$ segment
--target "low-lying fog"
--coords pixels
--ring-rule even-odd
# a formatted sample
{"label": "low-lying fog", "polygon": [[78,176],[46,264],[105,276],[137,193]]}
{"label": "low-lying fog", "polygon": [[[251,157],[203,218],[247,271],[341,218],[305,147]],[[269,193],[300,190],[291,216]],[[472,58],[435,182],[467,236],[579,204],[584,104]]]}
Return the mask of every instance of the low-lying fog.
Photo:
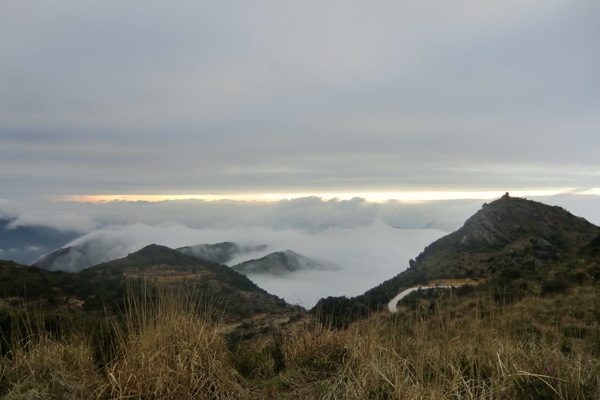
{"label": "low-lying fog", "polygon": [[[244,254],[227,264],[232,265],[276,251],[292,250],[324,265],[326,269],[290,273],[284,276],[252,275],[251,279],[266,290],[283,298],[287,301],[311,308],[320,297],[360,294],[407,268],[409,259],[414,258],[432,241],[460,227],[465,220],[480,208],[484,201],[478,200],[439,201],[427,203],[369,203],[359,198],[348,200],[324,200],[312,197],[269,203],[264,202],[202,201],[167,201],[158,203],[136,202],[114,202],[102,204],[80,203],[56,203],[49,205],[18,205],[0,201],[0,216],[15,218],[10,226],[46,226],[80,232],[81,236],[66,246],[86,245],[71,257],[72,265],[65,265],[65,269],[73,271],[105,261],[122,257],[152,243],[164,245],[172,248],[229,241],[244,245],[269,245],[264,251]],[[577,196],[573,195],[538,199],[547,203],[560,205],[596,224],[600,222],[597,210],[598,196]]]}

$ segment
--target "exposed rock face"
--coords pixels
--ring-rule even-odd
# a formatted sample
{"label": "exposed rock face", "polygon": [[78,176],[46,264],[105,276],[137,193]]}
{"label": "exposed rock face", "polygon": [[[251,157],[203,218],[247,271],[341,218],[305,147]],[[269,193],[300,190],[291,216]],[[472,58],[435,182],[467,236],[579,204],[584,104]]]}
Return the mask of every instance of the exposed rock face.
{"label": "exposed rock face", "polygon": [[498,267],[515,265],[515,257],[525,258],[529,261],[553,259],[576,253],[583,246],[590,242],[600,232],[600,228],[581,218],[575,216],[560,207],[549,206],[541,203],[518,198],[512,198],[505,195],[492,203],[483,205],[482,209],[466,221],[464,225],[457,231],[440,239],[429,246],[418,256],[413,268],[421,267],[436,275],[447,273],[448,264],[454,262],[457,266],[453,272],[460,274],[466,269],[475,268],[479,274],[483,268],[489,267],[489,263],[482,262],[481,252],[495,259]]}
{"label": "exposed rock face", "polygon": [[481,248],[500,248],[509,243],[510,239],[506,237],[503,233],[499,231],[487,215],[482,213],[468,222],[471,225],[459,242],[462,249],[473,250]]}
{"label": "exposed rock face", "polygon": [[[545,236],[549,236],[552,231],[538,210],[532,205],[542,203],[528,202],[524,199],[511,198],[507,194],[491,204],[484,204],[481,210],[467,220],[459,232],[465,235],[459,240],[464,250],[486,250],[502,248],[518,238],[529,230],[533,230]],[[538,219],[538,224],[530,224]],[[523,224],[528,225],[526,229]],[[522,199],[526,203],[521,203]]]}
{"label": "exposed rock face", "polygon": [[517,273],[536,273],[550,264],[575,257],[585,248],[592,252],[600,247],[591,242],[600,240],[600,228],[579,217],[575,216],[562,208],[520,198],[509,197],[508,194],[489,204],[484,204],[480,210],[466,221],[460,229],[432,243],[414,260],[409,261],[409,269],[365,293],[362,300],[372,304],[381,303],[395,296],[399,290],[417,284],[424,284],[434,279],[448,278],[489,277],[498,276],[508,269]]}

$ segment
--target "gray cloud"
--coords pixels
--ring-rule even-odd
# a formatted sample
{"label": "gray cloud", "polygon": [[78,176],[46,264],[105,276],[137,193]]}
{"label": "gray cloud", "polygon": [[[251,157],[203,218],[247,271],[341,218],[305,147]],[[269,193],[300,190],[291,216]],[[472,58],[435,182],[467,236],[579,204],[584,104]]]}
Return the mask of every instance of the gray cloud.
{"label": "gray cloud", "polygon": [[53,228],[65,232],[69,231],[74,232],[86,233],[94,229],[98,226],[90,217],[82,215],[70,214],[35,214],[25,213],[12,220],[7,226],[7,228],[12,229],[22,226],[44,226]]}
{"label": "gray cloud", "polygon": [[[54,202],[18,202],[0,199],[0,216],[13,219],[12,226],[46,226],[57,229],[89,232],[97,228],[121,225],[144,224],[152,226],[161,226],[168,224],[182,225],[194,229],[207,229],[229,231],[258,228],[276,231],[290,230],[311,234],[326,232],[333,229],[355,229],[381,222],[396,229],[415,229],[430,228],[450,232],[460,227],[465,220],[480,208],[484,200],[451,200],[409,203],[394,201],[371,203],[359,198],[344,200],[335,199],[325,200],[314,196],[273,202],[178,200],[155,202],[135,202],[119,201],[104,203]],[[600,225],[600,216],[597,205],[598,195],[582,194],[582,190],[551,196],[530,198],[550,204],[561,206],[593,223]]]}
{"label": "gray cloud", "polygon": [[0,176],[2,197],[100,193],[180,192],[250,190],[397,187],[412,189],[426,187],[501,187],[594,186],[598,164],[594,149],[598,148],[600,57],[595,40],[600,34],[598,4],[585,0],[509,1],[493,5],[474,1],[421,3],[381,1],[374,5],[355,1],[286,3],[267,1],[255,4],[177,0],[166,5],[157,1],[114,2],[60,0],[49,4],[31,1],[5,3],[0,18],[0,52],[5,56],[0,66]]}
{"label": "gray cloud", "polygon": [[455,229],[481,205],[482,200],[458,200],[421,203],[405,203],[393,201],[381,203],[371,203],[359,198],[344,200],[335,199],[325,200],[315,197],[305,197],[296,199],[267,202],[180,200],[157,202],[133,202],[119,201],[104,203],[53,202],[30,203],[0,202],[0,214],[11,215],[13,226],[30,226],[41,225],[63,230],[69,229],[87,233],[95,228],[117,225],[128,225],[140,223],[153,226],[161,226],[165,224],[176,224],[195,229],[213,229],[227,231],[259,228],[277,231],[289,230],[312,234],[324,232],[334,229],[353,229],[368,226],[381,220],[391,227],[406,229],[434,228],[449,231]]}

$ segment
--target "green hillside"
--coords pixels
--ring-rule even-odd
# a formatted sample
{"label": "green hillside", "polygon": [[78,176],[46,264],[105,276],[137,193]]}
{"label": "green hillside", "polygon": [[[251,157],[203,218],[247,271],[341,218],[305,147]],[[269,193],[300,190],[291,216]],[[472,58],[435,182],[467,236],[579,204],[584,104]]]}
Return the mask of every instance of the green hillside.
{"label": "green hillside", "polygon": [[579,217],[575,216],[562,208],[524,199],[512,197],[507,195],[484,206],[479,211],[466,221],[460,229],[432,243],[410,263],[409,268],[395,277],[368,291],[360,297],[361,301],[375,307],[387,302],[403,289],[437,279],[452,278],[467,278],[484,277],[493,280],[527,277],[536,280],[547,279],[556,271],[570,265],[572,276],[578,272],[572,264],[581,252],[600,236],[600,228]]}
{"label": "green hillside", "polygon": [[248,318],[257,314],[288,314],[292,308],[281,299],[266,292],[243,275],[225,266],[182,254],[175,250],[163,246],[151,245],[120,259],[100,264],[77,273],[69,273],[58,271],[47,271],[42,269],[20,265],[6,261],[0,262],[0,291],[8,297],[24,299],[28,301],[41,300],[52,305],[77,306],[83,310],[92,311],[101,311],[107,308],[116,310],[125,306],[125,298],[133,292],[140,295],[145,291],[152,291],[156,284],[164,285],[175,284],[194,292],[208,303],[223,305],[223,315],[234,320]]}

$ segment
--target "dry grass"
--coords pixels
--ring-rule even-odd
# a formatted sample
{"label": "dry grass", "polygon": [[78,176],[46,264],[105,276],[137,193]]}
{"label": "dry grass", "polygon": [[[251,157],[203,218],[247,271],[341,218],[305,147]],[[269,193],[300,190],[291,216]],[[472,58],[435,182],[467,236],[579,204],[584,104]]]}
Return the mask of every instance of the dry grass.
{"label": "dry grass", "polygon": [[22,349],[15,352],[9,361],[3,360],[3,378],[11,382],[11,390],[2,398],[27,400],[38,399],[91,399],[101,397],[105,389],[105,385],[95,365],[90,347],[83,343],[78,344],[76,338],[68,343],[55,342],[49,339],[44,339],[35,344],[30,344],[30,348],[26,351]]}
{"label": "dry grass", "polygon": [[132,300],[129,310],[115,326],[119,334],[114,344],[114,355],[101,370],[86,338],[72,335],[59,340],[43,333],[32,334],[14,344],[14,348],[0,360],[5,399],[365,399],[600,399],[600,287],[582,286],[558,295],[543,297],[530,296],[510,305],[503,305],[481,295],[459,298],[450,293],[417,302],[403,308],[396,314],[382,313],[355,324],[346,330],[332,330],[304,321],[277,335],[261,340],[261,346],[243,342],[235,353],[230,353],[209,309],[200,311],[194,297],[175,292],[163,293],[155,304]]}
{"label": "dry grass", "polygon": [[[214,314],[209,310],[201,309],[194,297],[177,290],[162,290],[158,301],[152,302],[148,299],[129,299],[128,312],[113,321],[116,337],[112,343],[114,358],[109,360],[98,360],[86,338],[71,335],[61,340],[52,339],[43,329],[44,321],[28,325],[31,332],[24,339],[13,337],[13,349],[0,360],[1,384],[5,399],[236,399],[247,397],[247,391],[240,385],[238,372],[231,367],[227,349],[217,323],[213,322]],[[30,318],[31,314],[24,313],[23,318]],[[107,363],[101,368],[102,361]]]}
{"label": "dry grass", "polygon": [[44,321],[39,310],[14,312],[12,316],[14,320],[19,322],[19,332],[13,332],[11,349],[0,359],[1,387],[3,399],[12,400],[31,400],[62,399],[67,400],[103,398],[107,386],[98,369],[93,350],[88,337],[76,333],[55,337],[45,330]]}
{"label": "dry grass", "polygon": [[218,324],[212,322],[212,312],[205,310],[200,313],[194,297],[175,290],[161,293],[157,304],[144,304],[133,301],[125,317],[126,329],[121,336],[120,343],[121,352],[118,358],[109,364],[106,372],[110,385],[111,399],[235,399],[242,398],[245,392],[239,383],[237,373],[230,365],[227,349],[220,334]]}
{"label": "dry grass", "polygon": [[[279,394],[281,398],[350,399],[600,399],[600,363],[599,359],[600,331],[597,318],[598,288],[578,288],[572,294],[551,298],[530,297],[512,306],[502,307],[486,300],[474,305],[461,301],[452,306],[452,298],[441,308],[425,307],[397,315],[381,314],[354,325],[347,331],[331,331],[317,328],[299,330],[285,337],[283,345],[285,352],[287,371],[280,375]],[[563,313],[575,305],[579,314],[589,312],[589,319]],[[573,332],[587,332],[585,338],[574,337]],[[578,329],[577,321],[586,326],[587,330]],[[557,319],[570,320],[570,326]],[[565,326],[574,327],[565,331]]]}

